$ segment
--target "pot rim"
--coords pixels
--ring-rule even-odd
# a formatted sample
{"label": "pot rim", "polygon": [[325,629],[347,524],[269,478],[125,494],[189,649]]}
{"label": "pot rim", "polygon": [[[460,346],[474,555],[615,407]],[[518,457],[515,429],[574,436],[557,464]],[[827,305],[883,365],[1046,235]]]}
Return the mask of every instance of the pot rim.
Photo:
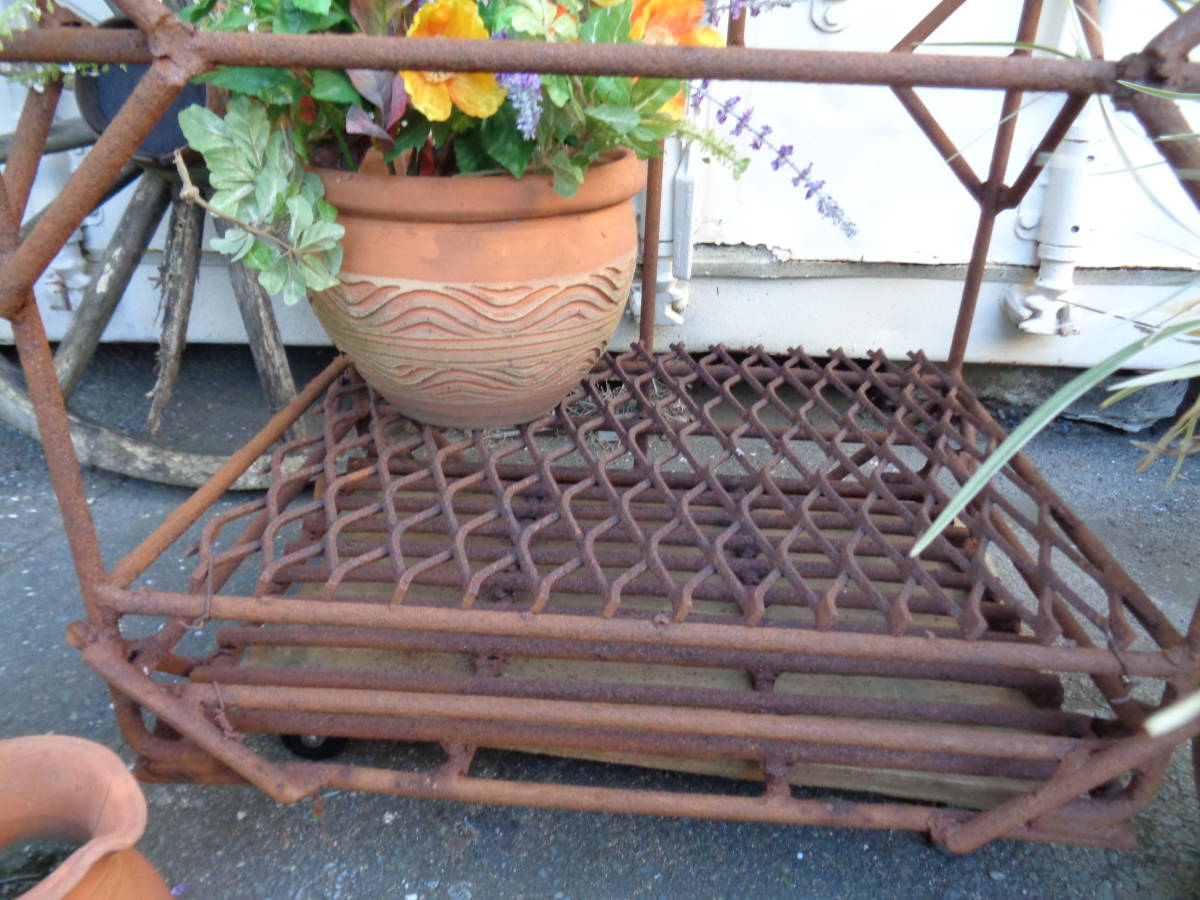
{"label": "pot rim", "polygon": [[476,176],[419,177],[344,171],[311,167],[325,185],[325,198],[337,208],[341,216],[385,220],[454,223],[485,222],[569,215],[607,208],[628,201],[645,187],[647,165],[630,148],[619,148],[611,158],[589,167],[582,185],[572,198],[562,197],[553,190],[553,175],[539,172],[517,179],[507,174]]}
{"label": "pot rim", "polygon": [[17,823],[35,815],[40,820],[54,818],[64,827],[79,831],[82,844],[24,896],[30,900],[47,900],[63,896],[76,886],[99,860],[115,851],[131,848],[143,834],[147,821],[147,806],[139,785],[122,760],[110,749],[93,741],[65,735],[32,735],[0,740],[0,757],[6,786],[21,785],[26,788],[50,781],[63,785],[63,773],[71,772],[70,788],[44,792],[41,806],[20,804],[11,794],[0,801],[8,804],[3,813],[7,823]]}

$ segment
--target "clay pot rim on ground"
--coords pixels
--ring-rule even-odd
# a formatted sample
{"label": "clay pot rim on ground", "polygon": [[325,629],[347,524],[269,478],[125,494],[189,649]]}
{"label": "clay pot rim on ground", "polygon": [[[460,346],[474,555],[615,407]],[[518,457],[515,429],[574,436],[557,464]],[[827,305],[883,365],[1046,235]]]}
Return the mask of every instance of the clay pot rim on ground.
{"label": "clay pot rim on ground", "polygon": [[76,887],[99,861],[111,853],[133,847],[143,834],[147,820],[147,807],[141,789],[123,761],[109,749],[95,742],[64,735],[41,735],[0,740],[0,847],[20,840],[54,838],[83,841],[82,845],[24,896],[25,900],[46,900],[63,896]]}

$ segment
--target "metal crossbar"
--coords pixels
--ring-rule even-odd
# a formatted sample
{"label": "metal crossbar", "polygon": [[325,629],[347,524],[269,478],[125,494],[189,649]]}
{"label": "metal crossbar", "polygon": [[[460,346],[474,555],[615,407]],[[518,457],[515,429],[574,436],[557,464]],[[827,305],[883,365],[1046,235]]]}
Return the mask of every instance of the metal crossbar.
{"label": "metal crossbar", "polygon": [[[1004,435],[959,377],[996,215],[1018,203],[1091,94],[1109,93],[1156,137],[1184,129],[1171,101],[1125,90],[1118,78],[1181,90],[1200,88],[1200,68],[1186,54],[1200,39],[1200,9],[1187,12],[1136,56],[1107,63],[1094,28],[1086,30],[1093,60],[927,56],[913,52],[964,0],[943,0],[888,54],[745,50],[736,18],[727,49],[197,33],[154,0],[118,0],[138,32],[83,28],[62,10],[0,49],[0,61],[150,62],[149,71],[57,199],[22,241],[18,228],[61,87],[29,95],[0,186],[0,314],[11,319],[89,615],[69,636],[111,688],[118,721],[147,778],[254,784],[283,801],[335,787],[483,802],[925,831],[957,853],[1002,837],[1129,847],[1129,818],[1153,798],[1172,748],[1196,734],[1196,722],[1155,738],[1140,730],[1146,713],[1200,681],[1200,616],[1182,636],[1024,459],[1017,457],[919,560],[907,555],[914,539]],[[917,353],[905,362],[805,354],[652,352],[659,165],[651,167],[641,344],[603,361],[555,411],[513,432],[447,432],[406,421],[339,359],[128,556],[104,568],[31,286],[188,79],[219,64],[603,73],[889,85],[981,209],[947,367]],[[759,797],[522,782],[472,774],[476,750],[490,746],[765,780]],[[446,757],[435,773],[269,760],[241,737],[257,730],[436,742]],[[953,86],[1005,91],[988,173],[973,172],[912,89]],[[273,445],[272,485],[264,496],[207,519],[197,568],[184,592],[154,591],[136,579]],[[1014,180],[1006,181],[1016,115],[1024,90],[1064,92],[1064,105]],[[1200,170],[1196,142],[1159,142],[1176,170]],[[816,798],[804,790],[862,785],[892,801]],[[323,414],[319,435],[280,443],[288,428],[312,406]],[[1092,703],[1065,708],[1064,681],[1087,676]],[[1032,39],[1042,3],[1024,0],[1015,37]],[[213,622],[206,653],[183,656],[179,640]],[[155,616],[155,631],[130,639],[119,628],[125,616]],[[1200,182],[1184,187],[1200,203]]]}

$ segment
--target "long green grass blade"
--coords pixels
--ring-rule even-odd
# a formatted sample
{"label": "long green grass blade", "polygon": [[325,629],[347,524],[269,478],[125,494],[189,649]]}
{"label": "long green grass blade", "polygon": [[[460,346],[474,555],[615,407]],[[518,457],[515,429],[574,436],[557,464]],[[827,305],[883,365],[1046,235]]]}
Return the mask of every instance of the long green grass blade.
{"label": "long green grass blade", "polygon": [[[1164,370],[1150,373],[1123,381],[1111,386],[1110,390],[1123,392],[1129,390],[1135,390],[1156,384],[1187,379],[1200,376],[1200,362],[1177,366]],[[1116,402],[1116,398],[1111,398],[1101,405],[1106,406],[1113,402]]]}
{"label": "long green grass blade", "polygon": [[915,46],[969,47],[1002,47],[1032,51],[1039,51],[1074,60],[1080,57],[1052,46],[1026,42],[980,41],[960,42],[937,42],[927,41],[915,44]]}
{"label": "long green grass blade", "polygon": [[1118,79],[1118,83],[1133,90],[1164,99],[1181,100],[1200,100],[1200,93],[1190,92],[1181,92],[1151,87],[1133,82]]}
{"label": "long green grass blade", "polygon": [[1175,335],[1197,327],[1200,323],[1198,319],[1179,323],[1149,335],[1116,352],[1100,363],[1081,373],[1057,391],[1025,420],[981,465],[974,475],[967,481],[933,523],[928,531],[918,539],[909,553],[909,557],[916,557],[928,547],[932,542],[978,494],[995,475],[1044,427],[1076,399],[1094,387],[1150,346]]}

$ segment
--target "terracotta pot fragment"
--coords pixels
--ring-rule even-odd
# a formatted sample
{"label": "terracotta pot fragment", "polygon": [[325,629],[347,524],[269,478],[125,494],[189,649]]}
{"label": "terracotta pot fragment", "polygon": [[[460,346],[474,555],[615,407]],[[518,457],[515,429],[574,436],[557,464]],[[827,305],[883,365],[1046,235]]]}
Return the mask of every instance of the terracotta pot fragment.
{"label": "terracotta pot fragment", "polygon": [[83,844],[22,898],[29,900],[163,900],[171,896],[166,884],[142,854],[132,848],[145,829],[147,814],[144,797],[134,777],[115,753],[94,742],[67,736],[33,736],[0,740],[0,848],[22,839],[45,838],[79,842]]}

